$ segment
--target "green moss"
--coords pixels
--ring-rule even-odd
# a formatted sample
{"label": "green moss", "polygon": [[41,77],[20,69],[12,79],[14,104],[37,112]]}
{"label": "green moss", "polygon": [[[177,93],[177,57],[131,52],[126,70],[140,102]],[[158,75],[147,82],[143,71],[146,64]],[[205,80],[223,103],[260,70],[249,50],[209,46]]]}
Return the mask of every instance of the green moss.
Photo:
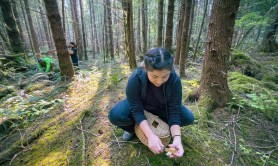
{"label": "green moss", "polygon": [[265,82],[260,81],[237,72],[231,72],[228,76],[228,83],[234,95],[233,99],[230,105],[236,105],[245,108],[251,108],[251,110],[255,110],[263,112],[268,118],[275,121],[278,119],[277,110],[276,110],[278,106],[278,100],[274,97],[275,93],[273,93],[271,89],[267,89],[266,86]]}
{"label": "green moss", "polygon": [[207,112],[211,112],[216,108],[216,104],[212,98],[212,97],[207,94],[202,94],[202,96],[200,98],[199,103],[199,107],[201,111]]}
{"label": "green moss", "polygon": [[276,83],[274,84],[278,84],[278,74],[276,73],[272,73],[270,74],[266,74],[263,78],[264,81],[270,81]]}
{"label": "green moss", "polygon": [[253,58],[252,58],[246,54],[242,52],[236,51],[235,50],[232,54],[231,59],[231,68],[237,70],[239,70],[245,75],[256,78],[257,79],[262,79],[263,75],[264,74],[262,70],[263,68],[259,62]]}
{"label": "green moss", "polygon": [[45,83],[43,82],[39,82],[35,84],[30,84],[26,87],[26,91],[29,92],[33,92],[33,91],[42,89],[45,85]]}

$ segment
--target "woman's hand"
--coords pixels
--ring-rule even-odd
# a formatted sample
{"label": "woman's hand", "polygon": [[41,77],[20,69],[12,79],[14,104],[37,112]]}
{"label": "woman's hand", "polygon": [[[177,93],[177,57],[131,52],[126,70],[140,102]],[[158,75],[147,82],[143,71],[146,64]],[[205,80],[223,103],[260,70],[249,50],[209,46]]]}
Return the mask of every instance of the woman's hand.
{"label": "woman's hand", "polygon": [[177,151],[173,153],[168,157],[173,158],[178,158],[183,156],[184,152],[184,150],[181,142],[181,138],[180,136],[176,136],[176,138],[175,136],[172,144],[169,144],[169,147],[177,149],[175,150]]}
{"label": "woman's hand", "polygon": [[155,154],[159,154],[163,152],[164,148],[164,146],[161,141],[159,137],[157,135],[153,134],[152,135],[148,137],[148,146],[151,151]]}

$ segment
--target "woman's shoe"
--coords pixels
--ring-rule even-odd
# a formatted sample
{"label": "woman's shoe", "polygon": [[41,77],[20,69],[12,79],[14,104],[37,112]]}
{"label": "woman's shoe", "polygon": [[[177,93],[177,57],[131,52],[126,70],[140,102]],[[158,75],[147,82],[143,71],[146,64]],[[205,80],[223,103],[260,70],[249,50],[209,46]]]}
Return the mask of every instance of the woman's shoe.
{"label": "woman's shoe", "polygon": [[134,133],[132,133],[125,131],[123,135],[124,136],[122,136],[124,141],[128,141],[132,139],[134,137]]}

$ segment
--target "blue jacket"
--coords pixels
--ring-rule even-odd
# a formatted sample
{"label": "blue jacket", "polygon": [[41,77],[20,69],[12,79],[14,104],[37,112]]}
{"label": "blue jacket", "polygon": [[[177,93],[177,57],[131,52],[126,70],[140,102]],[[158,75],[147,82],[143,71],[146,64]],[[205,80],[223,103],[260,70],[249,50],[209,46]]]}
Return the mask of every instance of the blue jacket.
{"label": "blue jacket", "polygon": [[[144,120],[146,120],[146,118],[143,112],[144,111],[143,104],[143,99],[144,99],[146,95],[147,85],[147,74],[145,70],[141,67],[140,67],[135,71],[133,72],[128,81],[126,89],[126,93],[127,99],[129,103],[129,108],[136,123],[139,124]],[[168,113],[168,122],[169,126],[176,125],[180,125],[181,123],[181,110],[182,90],[181,81],[178,75],[173,71],[170,74],[169,79],[163,84],[163,88],[166,100],[165,104],[167,104],[166,110]]]}

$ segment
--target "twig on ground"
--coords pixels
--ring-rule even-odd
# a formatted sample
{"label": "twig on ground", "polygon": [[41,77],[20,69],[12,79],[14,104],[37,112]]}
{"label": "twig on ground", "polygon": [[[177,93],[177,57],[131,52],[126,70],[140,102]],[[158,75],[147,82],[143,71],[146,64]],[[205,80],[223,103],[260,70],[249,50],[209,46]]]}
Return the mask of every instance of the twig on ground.
{"label": "twig on ground", "polygon": [[142,142],[129,141],[120,141],[116,140],[112,140],[109,142],[114,142],[123,143],[127,143],[140,144]]}
{"label": "twig on ground", "polygon": [[114,129],[113,132],[112,132],[117,141],[119,148],[121,148],[120,145],[119,141],[117,137],[114,132]]}
{"label": "twig on ground", "polygon": [[24,150],[25,146],[23,144],[23,137],[21,132],[20,129],[17,128],[17,130],[18,130],[20,134],[21,146]]}
{"label": "twig on ground", "polygon": [[10,165],[12,165],[13,160],[21,153],[24,151],[22,151],[14,155],[9,164]]}

